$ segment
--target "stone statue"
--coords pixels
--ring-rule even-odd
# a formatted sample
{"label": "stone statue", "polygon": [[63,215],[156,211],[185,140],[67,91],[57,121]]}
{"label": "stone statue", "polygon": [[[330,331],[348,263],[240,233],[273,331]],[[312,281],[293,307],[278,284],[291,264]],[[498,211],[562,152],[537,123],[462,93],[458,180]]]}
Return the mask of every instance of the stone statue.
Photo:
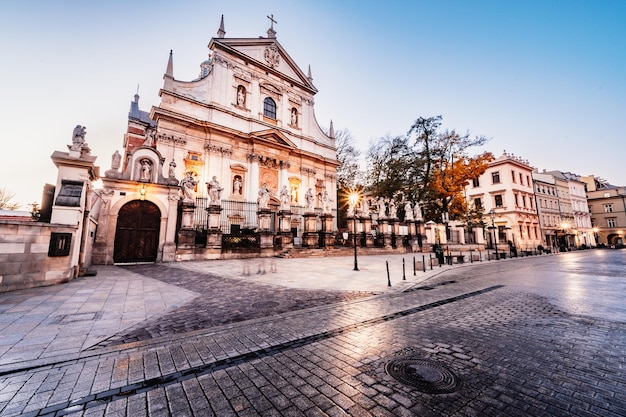
{"label": "stone statue", "polygon": [[114,170],[118,170],[120,166],[121,162],[121,154],[116,150],[114,154],[112,156],[111,169]]}
{"label": "stone statue", "polygon": [[306,211],[313,211],[314,209],[314,197],[315,199],[313,192],[311,188],[309,188],[306,193],[305,196],[305,205]]}
{"label": "stone statue", "polygon": [[245,88],[241,85],[239,85],[237,89],[237,105],[243,107],[245,104],[245,94],[246,96]]}
{"label": "stone statue", "polygon": [[152,128],[150,128],[146,130],[146,137],[144,141],[143,146],[147,146],[152,147],[156,141],[156,129]]}
{"label": "stone statue", "polygon": [[361,203],[361,212],[362,216],[367,217],[371,216],[370,215],[369,204],[367,198],[363,197]]}
{"label": "stone statue", "polygon": [[238,175],[236,175],[233,182],[233,194],[236,195],[241,195],[242,193],[242,186],[243,188],[242,178]]}
{"label": "stone statue", "polygon": [[72,144],[70,150],[76,151],[80,151],[85,144],[86,127],[79,125],[75,125],[77,126],[73,129]]}
{"label": "stone statue", "polygon": [[297,110],[296,108],[292,108],[291,115],[291,125],[293,126],[297,126]]}
{"label": "stone statue", "polygon": [[355,216],[355,207],[351,204],[349,204],[348,207],[346,215],[349,219],[350,218]]}
{"label": "stone statue", "polygon": [[193,196],[194,191],[196,184],[197,186],[197,181],[193,177],[191,171],[187,172],[185,177],[180,183],[181,188],[183,195],[183,203],[189,203],[194,204],[195,202]]}
{"label": "stone statue", "polygon": [[264,184],[260,187],[258,194],[259,194],[258,205],[259,203],[259,209],[269,209],[270,191],[268,188],[266,183],[262,183]]}
{"label": "stone statue", "polygon": [[290,209],[290,194],[288,189],[286,185],[284,185],[281,190],[280,195],[280,202],[281,200],[280,210],[287,211],[291,210]]}
{"label": "stone statue", "polygon": [[414,208],[414,219],[417,221],[421,221],[422,219],[422,213],[421,208],[419,202],[416,202]]}
{"label": "stone statue", "polygon": [[413,221],[414,219],[413,213],[413,209],[411,205],[410,201],[407,201],[404,208],[405,210],[405,216],[404,221]]}
{"label": "stone statue", "polygon": [[394,199],[391,199],[389,203],[389,218],[393,219],[397,218],[397,209],[396,204]]}
{"label": "stone statue", "polygon": [[141,171],[140,180],[143,181],[150,181],[151,177],[151,165],[149,160],[145,159],[144,158],[141,162]]}
{"label": "stone statue", "polygon": [[379,197],[377,202],[378,204],[378,217],[381,218],[385,218],[386,216],[386,207],[385,200],[382,196],[380,197]]}
{"label": "stone statue", "polygon": [[174,160],[172,160],[169,165],[168,176],[170,178],[174,178],[175,176],[175,172],[176,164]]}
{"label": "stone statue", "polygon": [[325,189],[322,198],[322,204],[323,212],[326,213],[331,213],[332,211],[331,203],[334,201],[330,199],[327,189],[326,191]]}
{"label": "stone statue", "polygon": [[210,205],[220,205],[221,196],[223,189],[217,180],[216,176],[213,176],[211,181],[207,183],[207,188],[210,200]]}

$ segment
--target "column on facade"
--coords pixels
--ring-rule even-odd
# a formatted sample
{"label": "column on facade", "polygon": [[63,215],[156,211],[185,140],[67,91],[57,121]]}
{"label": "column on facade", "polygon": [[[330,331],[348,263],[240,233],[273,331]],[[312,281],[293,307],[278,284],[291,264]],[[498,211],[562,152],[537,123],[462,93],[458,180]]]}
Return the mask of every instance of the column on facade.
{"label": "column on facade", "polygon": [[163,250],[163,262],[171,262],[175,261],[176,255],[176,247],[175,240],[177,231],[176,230],[176,214],[178,210],[179,192],[178,187],[170,189],[168,197],[168,209],[169,217],[166,225],[165,238],[165,242]]}
{"label": "column on facade", "polygon": [[250,175],[246,176],[246,200],[252,202],[256,202],[259,190],[259,178],[260,172],[258,155],[254,154],[247,155],[248,161],[248,167]]}
{"label": "column on facade", "polygon": [[286,161],[280,161],[279,166],[279,178],[278,191],[279,193],[283,186],[286,186],[289,191],[290,186],[289,181],[289,174],[288,170],[290,167],[290,163]]}

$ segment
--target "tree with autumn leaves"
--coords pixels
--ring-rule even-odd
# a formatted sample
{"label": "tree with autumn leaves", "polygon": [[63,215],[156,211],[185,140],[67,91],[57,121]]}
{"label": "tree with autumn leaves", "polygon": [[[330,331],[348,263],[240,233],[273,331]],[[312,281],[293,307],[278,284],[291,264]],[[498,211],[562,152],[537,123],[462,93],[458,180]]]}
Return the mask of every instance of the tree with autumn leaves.
{"label": "tree with autumn leaves", "polygon": [[471,181],[484,173],[489,162],[493,160],[493,155],[488,151],[474,156],[469,153],[470,148],[484,145],[488,139],[483,136],[471,137],[469,133],[460,134],[454,130],[441,130],[441,116],[426,118],[421,117],[415,120],[406,136],[385,137],[369,146],[367,157],[368,187],[374,195],[421,203],[425,221],[432,220],[440,223],[443,213],[448,213],[449,219],[473,223],[482,215],[477,208],[468,206],[464,193],[465,188]]}

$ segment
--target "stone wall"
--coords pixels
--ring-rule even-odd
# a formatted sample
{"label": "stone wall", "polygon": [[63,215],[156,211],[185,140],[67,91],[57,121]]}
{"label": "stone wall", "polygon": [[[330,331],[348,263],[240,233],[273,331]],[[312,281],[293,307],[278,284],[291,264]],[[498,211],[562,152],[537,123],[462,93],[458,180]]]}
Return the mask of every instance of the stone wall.
{"label": "stone wall", "polygon": [[52,234],[57,233],[71,236],[69,252],[73,252],[74,245],[78,244],[77,234],[78,228],[46,223],[10,221],[0,220],[0,292],[57,284],[71,280],[77,273],[77,266],[71,264],[71,255],[49,256],[50,243]]}

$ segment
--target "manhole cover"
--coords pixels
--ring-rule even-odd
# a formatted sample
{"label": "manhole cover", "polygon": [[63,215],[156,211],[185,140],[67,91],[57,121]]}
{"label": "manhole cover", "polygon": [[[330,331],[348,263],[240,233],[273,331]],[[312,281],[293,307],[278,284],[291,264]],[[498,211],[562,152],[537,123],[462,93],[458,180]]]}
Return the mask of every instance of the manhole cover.
{"label": "manhole cover", "polygon": [[424,359],[406,357],[391,360],[385,367],[386,372],[395,379],[402,383],[415,388],[422,392],[433,394],[448,393],[456,391],[460,385],[460,380],[453,372],[436,362]]}
{"label": "manhole cover", "polygon": [[257,302],[252,304],[252,305],[254,308],[263,309],[267,309],[275,307],[279,305],[279,303],[274,301],[260,301],[262,302]]}

